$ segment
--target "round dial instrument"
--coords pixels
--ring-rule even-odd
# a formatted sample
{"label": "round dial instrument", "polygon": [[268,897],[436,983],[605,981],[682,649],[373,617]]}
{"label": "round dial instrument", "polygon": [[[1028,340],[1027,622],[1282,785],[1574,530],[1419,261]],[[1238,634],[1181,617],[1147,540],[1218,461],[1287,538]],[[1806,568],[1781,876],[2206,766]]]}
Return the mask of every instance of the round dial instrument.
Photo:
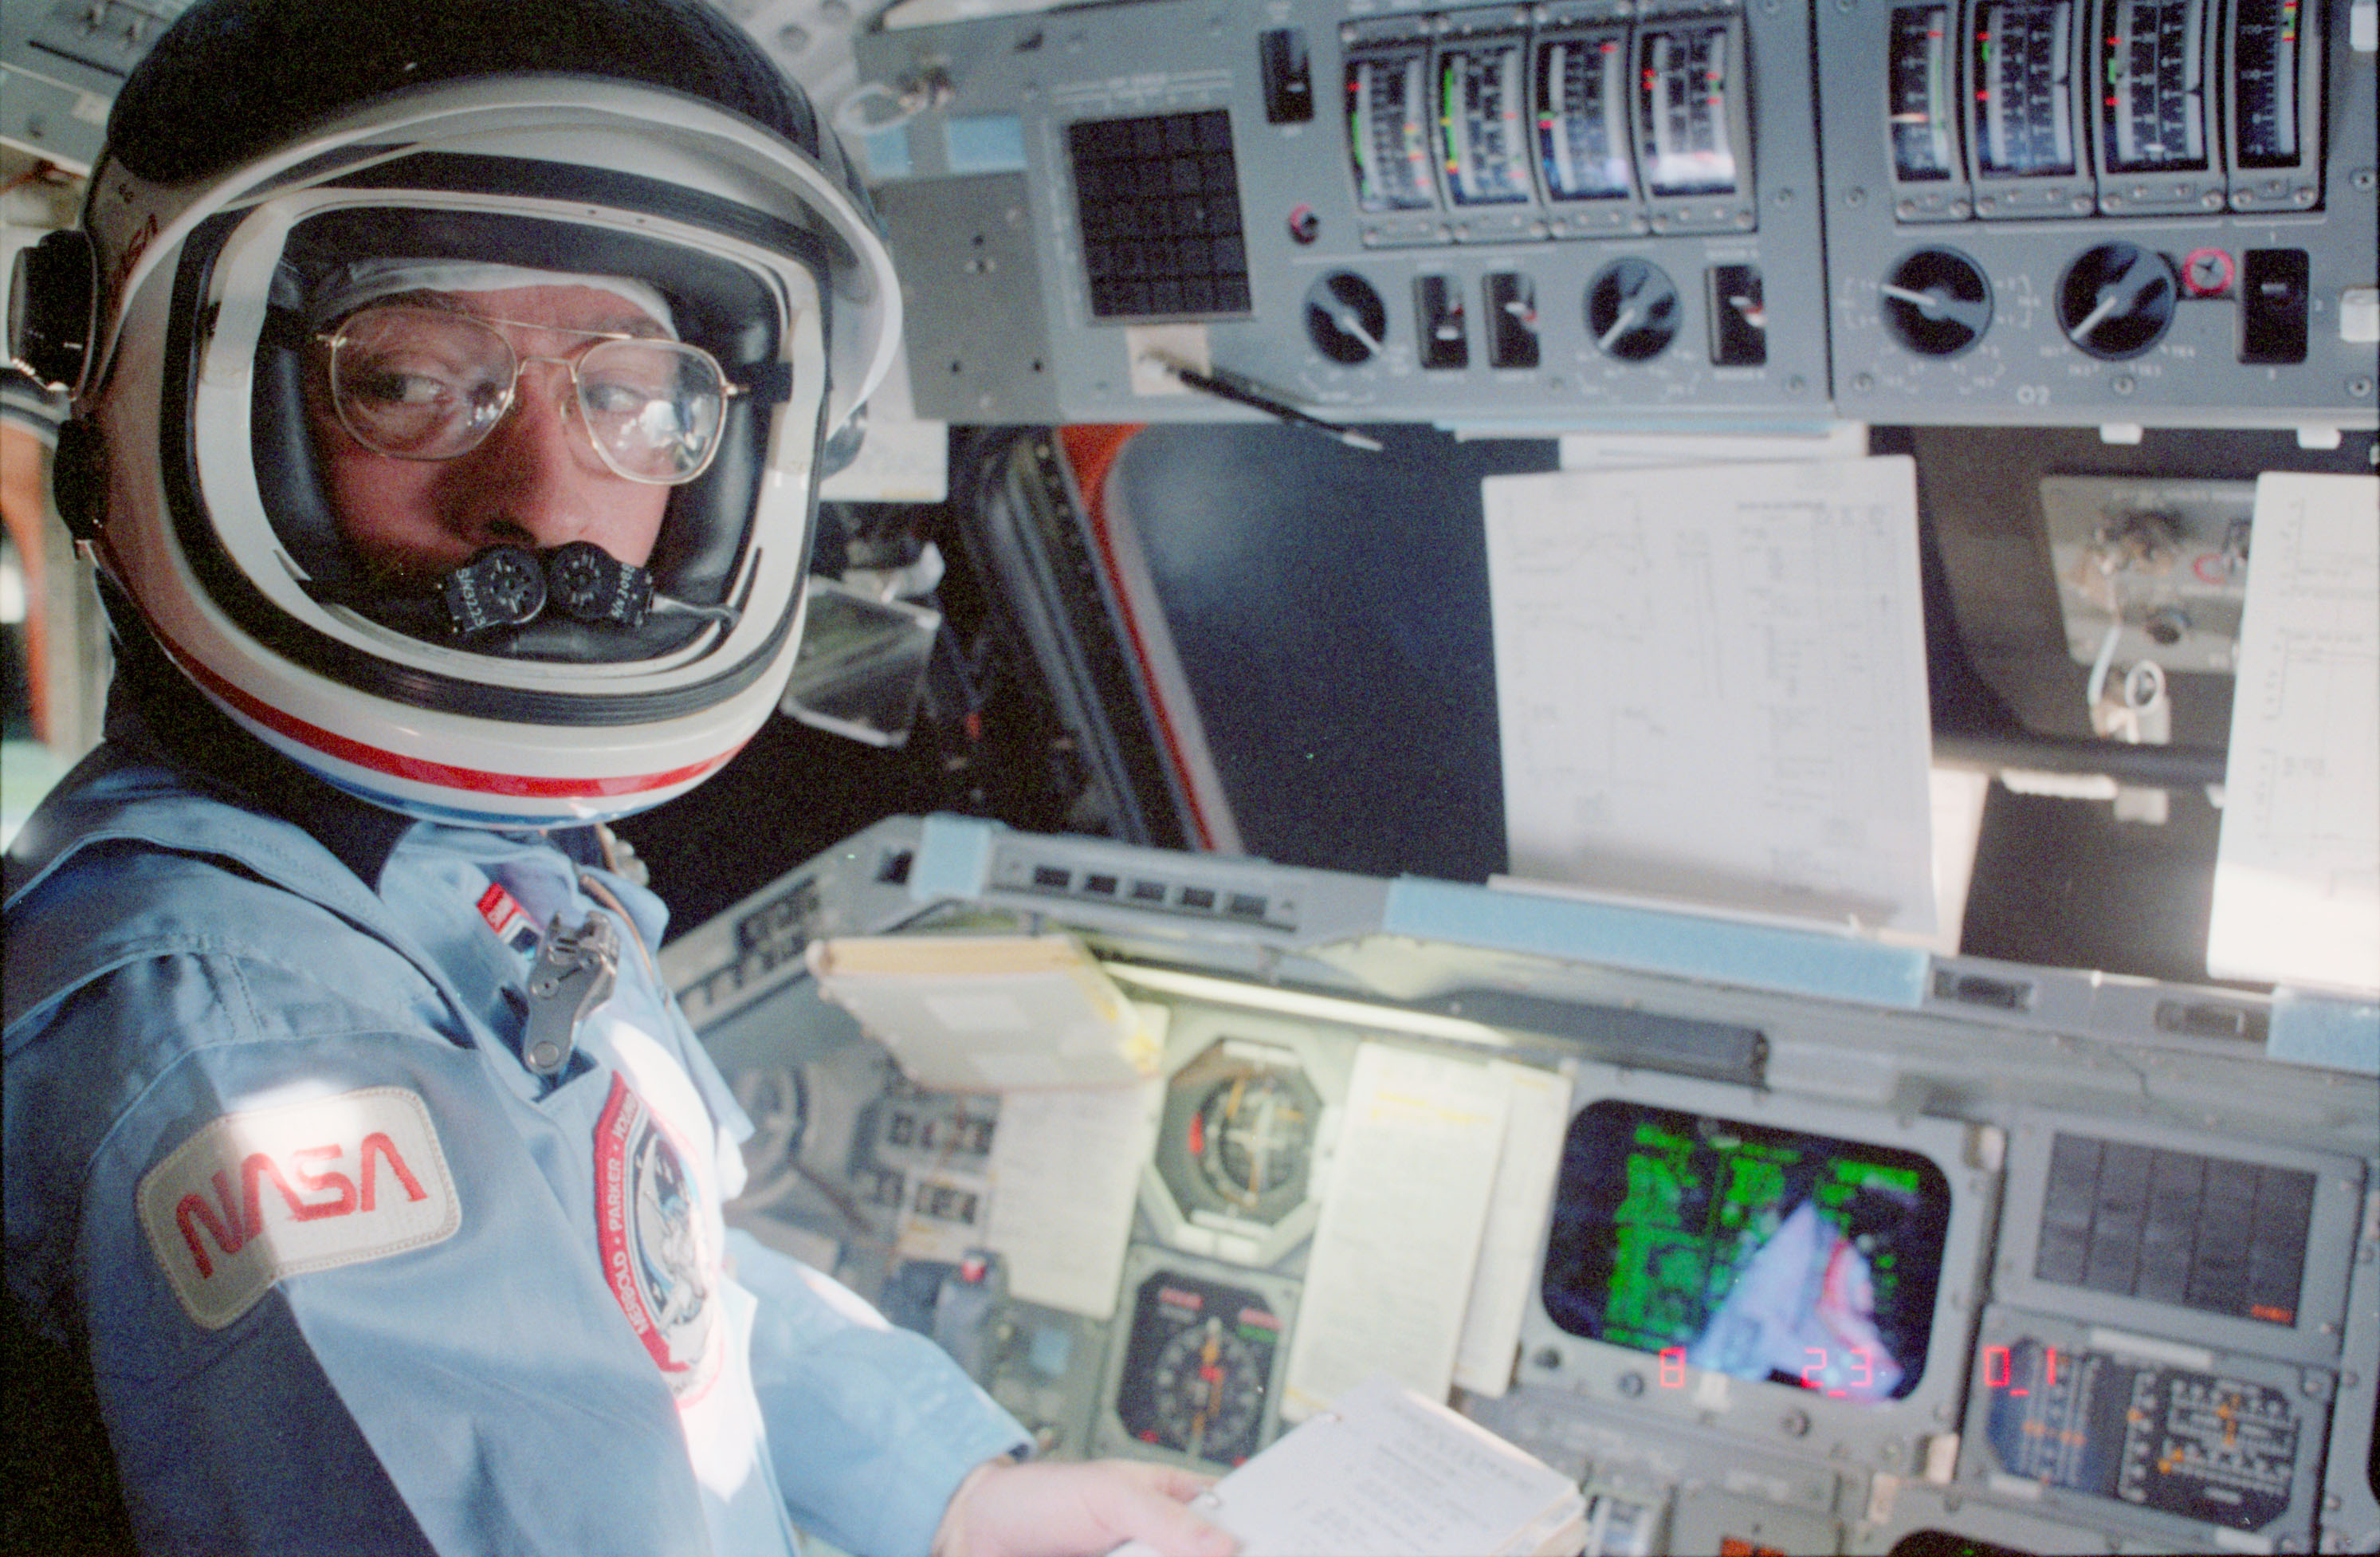
{"label": "round dial instrument", "polygon": [[1585,295],[1585,317],[1588,332],[1603,353],[1624,361],[1640,362],[1651,359],[1668,347],[1680,329],[1681,304],[1676,286],[1661,268],[1641,259],[1624,258],[1606,265],[1590,283]]}
{"label": "round dial instrument", "polygon": [[1160,1269],[1141,1283],[1135,1293],[1132,1325],[1114,1393],[1117,1421],[1137,1441],[1217,1466],[1236,1466],[1258,1448],[1283,1324],[1263,1295],[1181,1269]]}
{"label": "round dial instrument", "polygon": [[2165,257],[2127,242],[2110,242],[2088,249],[2069,266],[2058,297],[2058,319],[2071,343],[2089,355],[2107,360],[2127,360],[2152,348],[2172,322],[2180,291],[2171,263]]}
{"label": "round dial instrument", "polygon": [[1991,321],[1993,306],[1989,281],[1977,262],[1952,249],[1930,248],[1914,251],[1899,262],[1881,284],[1883,318],[1888,328],[1900,345],[1922,357],[1949,358],[1965,351],[1980,338]]}
{"label": "round dial instrument", "polygon": [[1187,1146],[1205,1183],[1229,1205],[1245,1211],[1257,1211],[1286,1188],[1302,1187],[1310,1161],[1316,1122],[1309,1090],[1281,1071],[1245,1072],[1214,1086],[1189,1120]]}
{"label": "round dial instrument", "polygon": [[1194,1328],[1175,1332],[1160,1348],[1148,1377],[1154,1417],[1164,1437],[1192,1457],[1208,1458],[1208,1445],[1235,1445],[1247,1438],[1261,1414],[1268,1381],[1269,1359],[1214,1316]]}
{"label": "round dial instrument", "polygon": [[1324,1101],[1296,1056],[1286,1051],[1234,1040],[1215,1043],[1180,1069],[1169,1081],[1154,1164],[1175,1206],[1185,1216],[1273,1227],[1308,1202],[1315,1169]]}

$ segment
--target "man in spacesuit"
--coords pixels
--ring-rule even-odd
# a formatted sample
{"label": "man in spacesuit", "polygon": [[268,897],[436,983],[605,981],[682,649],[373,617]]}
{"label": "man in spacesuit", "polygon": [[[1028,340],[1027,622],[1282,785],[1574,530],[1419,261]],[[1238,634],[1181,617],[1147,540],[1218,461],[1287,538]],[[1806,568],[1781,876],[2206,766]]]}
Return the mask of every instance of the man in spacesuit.
{"label": "man in spacesuit", "polygon": [[661,904],[612,868],[600,822],[679,795],[722,765],[768,716],[795,651],[821,435],[854,414],[895,349],[899,292],[864,195],[807,104],[738,30],[694,0],[218,0],[189,10],[124,88],[80,230],[45,239],[17,277],[11,351],[74,394],[57,475],[60,511],[98,559],[119,643],[106,742],[30,822],[7,862],[5,1118],[8,1315],[93,1396],[130,1532],[149,1551],[783,1553],[800,1527],[863,1554],[1099,1552],[1132,1536],[1184,1557],[1232,1546],[1183,1507],[1196,1481],[1148,1465],[1015,1465],[1026,1435],[928,1341],[887,1326],[841,1287],[725,1228],[747,1125],[658,977]]}

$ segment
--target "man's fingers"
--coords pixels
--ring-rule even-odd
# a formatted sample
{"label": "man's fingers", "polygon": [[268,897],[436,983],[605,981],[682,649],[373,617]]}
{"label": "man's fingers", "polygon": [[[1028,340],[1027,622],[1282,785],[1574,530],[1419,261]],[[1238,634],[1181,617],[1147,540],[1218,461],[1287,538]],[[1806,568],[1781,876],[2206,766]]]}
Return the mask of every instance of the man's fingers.
{"label": "man's fingers", "polygon": [[1185,1505],[1208,1485],[1206,1478],[1172,1467],[1141,1465],[1131,1462],[1109,1462],[1109,1466],[1118,1473],[1109,1484],[1123,1505],[1110,1511],[1112,1527],[1134,1537],[1167,1557],[1226,1557],[1238,1550],[1238,1541]]}
{"label": "man's fingers", "polygon": [[1117,1467],[1129,1478],[1176,1502],[1189,1502],[1211,1486],[1214,1478],[1178,1466],[1117,1459],[1099,1463]]}

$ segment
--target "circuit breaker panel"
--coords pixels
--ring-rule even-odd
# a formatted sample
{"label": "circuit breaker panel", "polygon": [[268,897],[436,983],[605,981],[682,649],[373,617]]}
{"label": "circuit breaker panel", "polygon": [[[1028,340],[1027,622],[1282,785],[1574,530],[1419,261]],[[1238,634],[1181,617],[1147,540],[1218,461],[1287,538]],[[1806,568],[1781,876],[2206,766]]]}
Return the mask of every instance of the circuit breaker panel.
{"label": "circuit breaker panel", "polygon": [[1413,420],[1527,430],[1604,423],[1803,425],[1838,415],[1899,422],[2368,426],[2374,415],[2374,55],[2369,5],[2273,0],[1572,0],[1476,8],[1331,0],[1145,0],[876,32],[858,41],[862,69],[923,110],[867,145],[907,289],[913,375],[921,410],[958,421],[1197,420],[1249,413],[1187,389],[1166,367],[1179,362],[1334,420]]}

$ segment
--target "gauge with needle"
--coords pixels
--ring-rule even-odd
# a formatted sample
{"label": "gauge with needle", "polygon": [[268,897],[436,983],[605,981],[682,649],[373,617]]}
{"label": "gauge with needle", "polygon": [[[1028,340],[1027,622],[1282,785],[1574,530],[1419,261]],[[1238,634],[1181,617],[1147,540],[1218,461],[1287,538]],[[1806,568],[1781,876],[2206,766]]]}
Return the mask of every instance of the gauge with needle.
{"label": "gauge with needle", "polygon": [[2107,360],[2122,360],[2145,353],[2162,337],[2175,315],[2179,288],[2171,261],[2129,242],[2109,242],[2094,247],[2074,260],[2062,281],[2058,300],[2058,320],[2070,340],[2086,354]]}
{"label": "gauge with needle", "polygon": [[1138,1441],[1218,1466],[1233,1466],[1254,1452],[1263,1423],[1281,1322],[1257,1295],[1175,1270],[1166,1270],[1143,1283],[1117,1402],[1120,1421]]}
{"label": "gauge with needle", "polygon": [[1883,322],[1893,337],[1906,349],[1924,357],[1947,358],[1965,351],[1982,337],[1993,316],[1991,286],[1979,265],[1961,252],[1944,248],[1925,248],[1908,254],[1894,265],[1879,284]]}

